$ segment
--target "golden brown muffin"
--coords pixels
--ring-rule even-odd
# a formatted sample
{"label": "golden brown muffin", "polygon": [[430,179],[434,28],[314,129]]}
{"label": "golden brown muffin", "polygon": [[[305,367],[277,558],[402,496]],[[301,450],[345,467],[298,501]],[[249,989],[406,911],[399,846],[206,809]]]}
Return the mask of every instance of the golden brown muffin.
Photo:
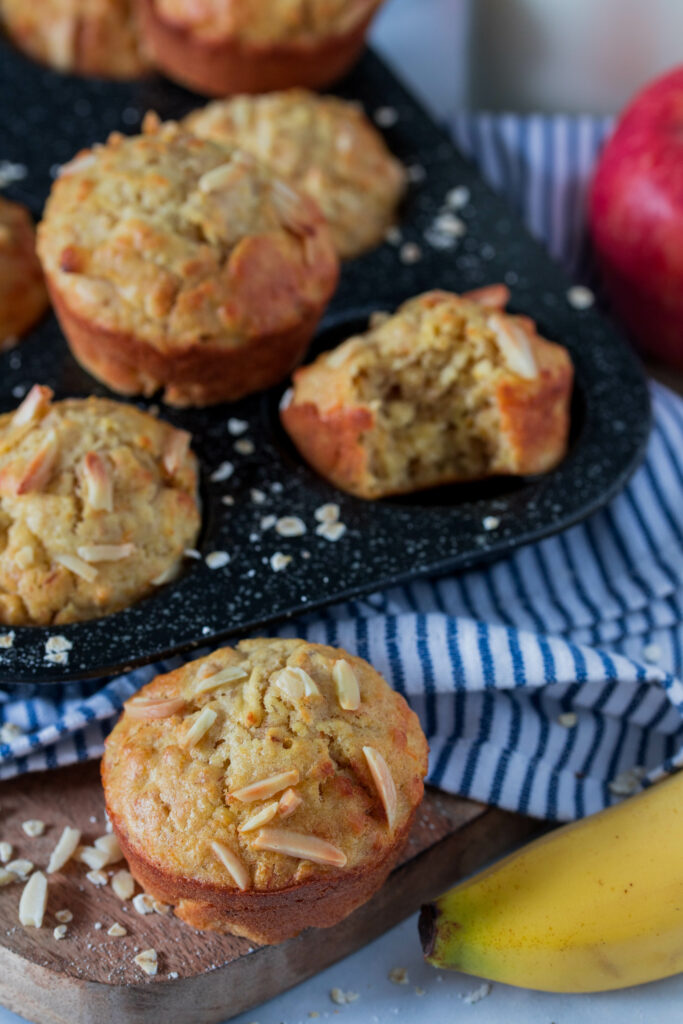
{"label": "golden brown muffin", "polygon": [[299,86],[311,88],[325,87],[346,72],[362,50],[367,29],[382,0],[250,0],[249,4],[241,0],[137,0],[142,32],[156,63],[172,78],[201,93],[218,96],[240,93],[259,93]]}
{"label": "golden brown muffin", "polygon": [[260,942],[277,942],[297,934],[306,926],[331,927],[369,898],[385,879],[406,840],[422,795],[428,748],[415,714],[366,661],[336,649],[296,639],[253,639],[223,649],[155,679],[126,704],[124,714],[107,740],[102,772],[108,815],[135,877],[155,898],[174,904],[178,915],[196,927],[227,931]]}
{"label": "golden brown muffin", "polygon": [[0,12],[6,31],[16,45],[29,56],[60,71],[122,79],[134,78],[142,74],[149,66],[143,55],[132,12],[132,0],[27,0],[0,0]]}
{"label": "golden brown muffin", "polygon": [[0,350],[9,347],[41,317],[48,305],[48,298],[39,261],[35,251],[35,232],[29,213],[23,206],[0,197]]}
{"label": "golden brown muffin", "polygon": [[52,390],[36,384],[15,412],[0,416],[0,623],[7,625],[48,625],[100,617],[128,606],[173,577],[186,548],[194,545],[200,524],[197,496],[197,466],[189,446],[190,436],[132,406],[100,398],[74,399],[51,403]]}
{"label": "golden brown muffin", "polygon": [[119,393],[149,395],[163,387],[165,400],[172,405],[204,405],[236,398],[267,387],[283,378],[302,356],[338,279],[338,262],[327,226],[315,203],[291,189],[242,151],[195,137],[173,123],[161,124],[148,116],[145,134],[130,138],[112,134],[107,143],[79,153],[54,184],[39,231],[38,249],[54,306],[73,353],[86,369]]}
{"label": "golden brown muffin", "polygon": [[330,96],[320,96],[304,90],[295,89],[259,97],[240,96],[230,100],[216,101],[188,115],[183,124],[196,135],[240,147],[271,167],[275,173],[315,200],[326,218],[340,258],[351,258],[380,243],[393,220],[406,186],[406,173],[401,163],[391,155],[383,140],[358,105]]}
{"label": "golden brown muffin", "polygon": [[295,373],[293,388],[282,401],[282,423],[303,456],[323,476],[343,490],[367,499],[503,474],[526,475],[548,472],[566,454],[573,369],[567,350],[540,337],[531,319],[502,313],[509,296],[505,286],[494,286],[461,296],[441,291],[428,292],[403,304],[394,316],[377,315],[366,334],[352,338]]}

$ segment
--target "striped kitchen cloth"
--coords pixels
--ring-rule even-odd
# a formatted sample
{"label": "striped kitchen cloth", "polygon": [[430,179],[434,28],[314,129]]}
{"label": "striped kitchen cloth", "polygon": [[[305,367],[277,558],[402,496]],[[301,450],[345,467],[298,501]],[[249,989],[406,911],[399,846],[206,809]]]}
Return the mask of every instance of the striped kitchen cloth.
{"label": "striped kitchen cloth", "polygon": [[[653,385],[654,427],[645,462],[622,494],[607,509],[561,535],[524,548],[491,567],[456,577],[417,582],[299,619],[276,632],[345,647],[369,659],[418,712],[431,745],[429,781],[449,791],[556,821],[591,813],[677,765],[683,757],[683,483],[683,402],[660,386]],[[609,125],[605,119],[462,115],[452,127],[459,146],[472,155],[491,184],[510,198],[529,226],[576,277],[585,270],[582,212],[590,169]],[[0,700],[0,778],[97,757],[123,701],[158,672],[180,665],[180,659],[143,668],[105,683],[74,684],[62,699]]]}

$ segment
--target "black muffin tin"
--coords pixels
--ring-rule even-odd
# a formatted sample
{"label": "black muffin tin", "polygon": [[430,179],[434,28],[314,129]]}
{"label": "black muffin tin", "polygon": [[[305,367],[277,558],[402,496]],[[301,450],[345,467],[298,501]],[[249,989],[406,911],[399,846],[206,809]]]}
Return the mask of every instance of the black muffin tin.
{"label": "black muffin tin", "polygon": [[[368,52],[337,91],[362,103],[383,125],[390,148],[411,168],[411,187],[402,212],[402,242],[420,246],[421,259],[407,263],[400,244],[387,244],[344,266],[340,285],[311,349],[311,354],[339,342],[364,325],[371,310],[391,310],[411,295],[436,287],[461,291],[504,280],[512,291],[511,309],[533,316],[543,334],[569,347],[576,371],[570,452],[560,466],[547,476],[447,487],[394,500],[367,503],[336,491],[303,463],[279,425],[278,404],[286,383],[274,391],[210,409],[178,411],[161,406],[161,416],[192,432],[202,468],[203,527],[199,545],[202,556],[225,550],[231,557],[226,567],[211,570],[204,560],[187,559],[181,577],[133,607],[100,620],[51,628],[16,628],[13,647],[0,650],[0,685],[58,682],[110,674],[164,656],[267,627],[275,621],[416,577],[463,570],[509,554],[513,549],[566,528],[596,511],[621,489],[643,455],[650,426],[649,393],[638,362],[616,331],[593,310],[577,312],[567,301],[568,280],[502,201],[492,194],[440,130],[377,57]],[[58,165],[113,130],[136,132],[146,109],[155,109],[164,118],[181,116],[204,101],[157,76],[131,85],[62,76],[34,65],[5,44],[0,44],[0,86],[4,100],[0,123],[0,159],[26,165],[28,174],[5,189],[6,196],[23,201],[38,218]],[[58,398],[110,393],[75,364],[53,316],[49,316],[16,348],[0,357],[0,410],[12,409],[34,381],[52,386]],[[464,185],[471,198],[457,214],[466,224],[466,234],[450,248],[436,248],[430,230],[449,190]],[[336,543],[316,535],[315,509],[327,502],[337,502],[347,532]],[[304,536],[287,539],[260,524],[268,515],[302,517],[308,529]],[[231,416],[248,422],[253,454],[239,454],[226,424]],[[66,665],[51,665],[45,657],[47,639],[58,634],[72,643]],[[210,481],[210,474],[227,459],[235,465],[234,475],[223,483]],[[273,571],[270,559],[277,551],[292,557],[284,571]],[[266,496],[261,504],[252,500],[253,489]]]}

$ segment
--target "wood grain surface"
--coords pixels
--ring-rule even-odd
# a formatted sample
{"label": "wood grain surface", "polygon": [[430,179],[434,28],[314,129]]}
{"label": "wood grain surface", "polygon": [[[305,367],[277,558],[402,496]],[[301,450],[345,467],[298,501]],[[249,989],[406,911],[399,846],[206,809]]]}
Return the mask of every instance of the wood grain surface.
{"label": "wood grain surface", "polygon": [[[244,939],[196,932],[171,915],[137,914],[131,901],[119,902],[109,884],[99,888],[86,879],[87,866],[73,861],[49,879],[48,905],[42,929],[24,928],[17,921],[21,882],[0,889],[0,1003],[38,1024],[99,1024],[111,1018],[118,1023],[215,1024],[259,1004],[326,967],[383,933],[462,876],[539,830],[539,823],[429,790],[403,857],[382,890],[367,904],[331,930],[310,930],[280,946],[254,948]],[[49,773],[30,775],[0,785],[0,839],[13,843],[13,857],[26,857],[43,869],[65,824],[80,828],[88,844],[105,831],[104,807],[97,764],[89,763]],[[158,976],[149,979],[134,962],[135,954],[150,947],[158,951]],[[55,912],[67,908],[74,914],[64,939],[54,939]],[[29,839],[20,825],[32,817],[47,823],[44,835]],[[128,929],[125,937],[110,937],[106,930],[116,921]],[[126,865],[120,864],[105,869],[109,874]]]}

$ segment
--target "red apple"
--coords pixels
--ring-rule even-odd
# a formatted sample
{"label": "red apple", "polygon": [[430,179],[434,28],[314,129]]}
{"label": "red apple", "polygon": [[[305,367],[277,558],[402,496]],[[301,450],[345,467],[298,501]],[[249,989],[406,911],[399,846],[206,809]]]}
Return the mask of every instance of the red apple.
{"label": "red apple", "polygon": [[644,88],[624,111],[599,160],[590,198],[590,228],[606,291],[623,326],[643,351],[683,371],[683,65]]}

